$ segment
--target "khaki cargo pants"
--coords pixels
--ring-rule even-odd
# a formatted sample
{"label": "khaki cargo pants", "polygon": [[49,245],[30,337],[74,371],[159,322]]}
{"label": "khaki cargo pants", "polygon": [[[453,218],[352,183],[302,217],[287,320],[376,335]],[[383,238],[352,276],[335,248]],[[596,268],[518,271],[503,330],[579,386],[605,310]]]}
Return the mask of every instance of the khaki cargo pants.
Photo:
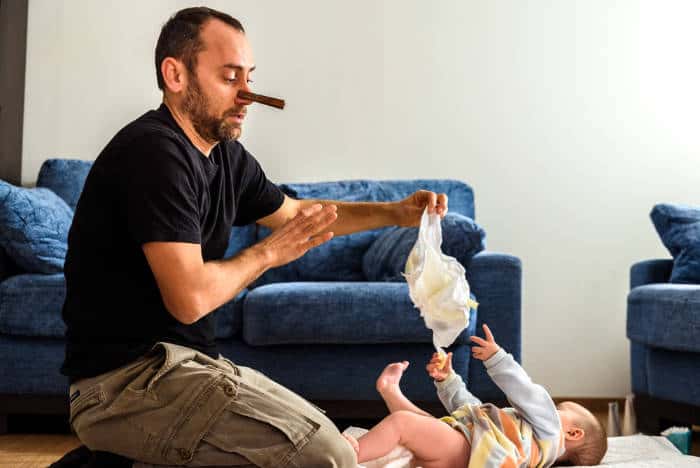
{"label": "khaki cargo pants", "polygon": [[158,343],[144,356],[131,364],[93,378],[79,380],[70,387],[70,423],[77,436],[88,448],[116,453],[138,461],[133,467],[146,467],[151,465],[182,466],[244,466],[309,468],[319,467],[356,467],[355,454],[348,442],[340,435],[334,424],[309,402],[253,369],[237,365],[222,357],[216,360],[192,349],[167,343]]}

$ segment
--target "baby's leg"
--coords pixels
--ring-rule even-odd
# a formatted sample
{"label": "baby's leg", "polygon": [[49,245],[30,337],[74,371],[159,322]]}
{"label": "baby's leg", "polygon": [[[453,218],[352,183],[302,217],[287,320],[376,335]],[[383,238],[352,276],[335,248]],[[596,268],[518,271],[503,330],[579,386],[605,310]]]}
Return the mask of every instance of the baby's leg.
{"label": "baby's leg", "polygon": [[470,446],[464,435],[443,422],[430,416],[425,416],[408,411],[396,411],[388,416],[359,439],[358,463],[385,456],[398,445],[402,445],[411,451],[423,468],[438,467],[448,468],[453,467],[464,468],[468,463],[470,452]]}
{"label": "baby's leg", "polygon": [[409,365],[408,360],[403,362],[389,364],[379,376],[376,383],[376,388],[382,397],[391,413],[402,410],[409,411],[426,416],[431,416],[430,414],[419,408],[404,396],[400,389],[399,383],[404,371]]}

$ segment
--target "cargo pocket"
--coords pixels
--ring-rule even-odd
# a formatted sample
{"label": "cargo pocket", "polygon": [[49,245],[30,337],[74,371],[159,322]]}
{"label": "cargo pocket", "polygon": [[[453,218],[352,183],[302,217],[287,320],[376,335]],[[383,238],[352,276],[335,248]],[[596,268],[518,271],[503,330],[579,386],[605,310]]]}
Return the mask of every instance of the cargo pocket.
{"label": "cargo pocket", "polygon": [[312,435],[318,431],[321,425],[304,415],[304,408],[298,408],[286,401],[282,397],[261,391],[240,381],[237,393],[227,406],[224,412],[204,437],[206,442],[226,452],[235,453],[246,458],[256,465],[263,467],[272,467],[285,466],[309,441]]}

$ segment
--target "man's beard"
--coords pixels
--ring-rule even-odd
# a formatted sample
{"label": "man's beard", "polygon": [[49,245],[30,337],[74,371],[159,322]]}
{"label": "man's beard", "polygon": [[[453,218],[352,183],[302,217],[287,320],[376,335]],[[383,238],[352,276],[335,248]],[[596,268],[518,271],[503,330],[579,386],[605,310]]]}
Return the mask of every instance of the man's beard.
{"label": "man's beard", "polygon": [[240,112],[235,109],[228,110],[221,118],[209,114],[209,101],[202,91],[197,78],[191,73],[191,78],[182,104],[183,110],[188,116],[198,134],[208,142],[214,142],[227,141],[239,138],[241,134],[241,127],[236,123],[226,123],[226,117],[230,115],[234,115]]}

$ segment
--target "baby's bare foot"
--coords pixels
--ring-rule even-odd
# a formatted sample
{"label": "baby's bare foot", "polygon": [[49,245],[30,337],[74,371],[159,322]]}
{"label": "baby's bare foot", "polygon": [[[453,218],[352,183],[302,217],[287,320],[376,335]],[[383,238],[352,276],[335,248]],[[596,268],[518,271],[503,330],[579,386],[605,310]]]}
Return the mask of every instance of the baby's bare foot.
{"label": "baby's bare foot", "polygon": [[401,361],[403,362],[389,364],[379,376],[376,382],[376,389],[380,394],[398,388],[399,383],[404,371],[408,367],[409,363],[408,361]]}

